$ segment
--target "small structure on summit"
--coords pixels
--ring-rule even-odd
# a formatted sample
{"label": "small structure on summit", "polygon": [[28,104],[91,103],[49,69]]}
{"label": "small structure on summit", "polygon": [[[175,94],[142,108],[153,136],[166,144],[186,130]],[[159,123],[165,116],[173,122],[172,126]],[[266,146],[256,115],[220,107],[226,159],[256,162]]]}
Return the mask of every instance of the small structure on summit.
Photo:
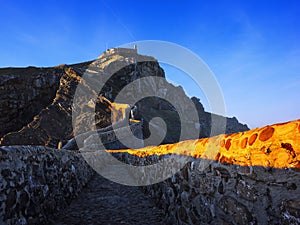
{"label": "small structure on summit", "polygon": [[134,48],[112,48],[108,49],[97,58],[99,58],[105,55],[106,55],[121,54],[119,55],[126,54],[124,55],[128,54],[132,55],[133,54],[137,54],[137,47],[135,43]]}

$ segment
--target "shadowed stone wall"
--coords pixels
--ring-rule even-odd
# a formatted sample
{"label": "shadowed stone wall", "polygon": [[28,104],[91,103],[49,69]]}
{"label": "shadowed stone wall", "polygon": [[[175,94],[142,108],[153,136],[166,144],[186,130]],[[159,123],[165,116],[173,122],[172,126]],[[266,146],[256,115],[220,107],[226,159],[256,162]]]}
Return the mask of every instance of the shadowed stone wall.
{"label": "shadowed stone wall", "polygon": [[[262,167],[257,166],[253,167],[228,164],[217,162],[210,160],[197,159],[190,157],[190,162],[180,171],[170,178],[160,183],[148,186],[142,187],[144,191],[154,197],[159,207],[163,208],[166,214],[166,220],[167,224],[288,224],[300,224],[300,171],[298,168],[288,169],[281,169]],[[114,156],[132,165],[147,165],[155,163],[161,159],[168,156],[164,155],[160,156],[154,155],[141,159],[136,156],[125,153],[114,153]],[[157,167],[157,173],[161,174],[176,167],[176,162],[168,168]],[[143,177],[136,177],[136,179],[150,179],[145,173]]]}
{"label": "shadowed stone wall", "polygon": [[[105,147],[105,149],[125,149],[129,147],[136,148],[140,148],[144,147],[143,134],[142,130],[143,122],[141,121],[136,121],[138,122],[131,123],[129,127],[122,127],[112,130],[97,134],[94,134],[84,140],[84,146],[86,147],[90,147],[94,145],[94,143],[97,143],[100,137],[101,141]],[[99,146],[95,146],[99,149],[103,149],[103,147]],[[126,143],[130,144],[130,146],[126,146]]]}
{"label": "shadowed stone wall", "polygon": [[79,193],[94,173],[79,153],[73,151],[57,150],[39,146],[21,146],[15,147],[4,147],[0,148],[0,178],[1,182],[0,187],[0,224],[49,224],[49,219],[58,211],[64,210],[73,198],[77,197]]}
{"label": "shadowed stone wall", "polygon": [[[130,143],[130,147],[140,148],[144,147],[143,134],[142,130],[143,125],[143,121],[131,121],[129,127],[125,126],[127,125],[125,119],[121,120],[113,125],[94,131],[91,131],[81,134],[70,140],[64,145],[62,149],[71,150],[78,150],[84,147],[91,147],[99,149],[125,149],[129,147],[125,145],[124,146],[123,142]],[[99,143],[100,145],[99,139],[103,145],[100,146],[94,143]],[[132,137],[138,138],[134,140]],[[126,131],[131,130],[128,132]]]}

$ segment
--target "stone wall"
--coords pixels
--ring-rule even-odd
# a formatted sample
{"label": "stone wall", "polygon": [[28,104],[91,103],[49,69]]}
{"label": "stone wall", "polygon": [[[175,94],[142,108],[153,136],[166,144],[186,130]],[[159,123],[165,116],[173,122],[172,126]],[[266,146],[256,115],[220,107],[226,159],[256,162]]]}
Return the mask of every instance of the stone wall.
{"label": "stone wall", "polygon": [[[99,137],[101,140],[101,144],[102,142],[105,147],[105,149],[125,149],[130,147],[131,148],[140,148],[144,147],[143,135],[142,128],[143,123],[141,122],[134,122],[136,123],[132,123],[129,127],[120,127],[120,128],[101,133],[92,135],[86,139],[84,141],[84,147],[90,147],[94,145],[96,144],[94,143],[99,143]],[[99,149],[103,149],[103,147],[99,146],[96,147]],[[126,145],[127,142],[129,146]]]}
{"label": "stone wall", "polygon": [[[143,121],[135,121],[131,120],[129,127],[130,128],[126,127],[126,118],[119,121],[113,125],[108,126],[104,128],[93,131],[89,131],[85,133],[79,135],[73,138],[66,143],[62,148],[68,150],[79,150],[80,148],[93,146],[99,149],[124,149],[129,148],[122,143],[126,141],[126,143],[130,142],[130,147],[140,148],[144,147],[142,127],[143,127]],[[133,139],[132,137],[136,137],[138,139]],[[99,144],[102,144],[105,146],[99,146]],[[101,138],[101,143],[99,141]]]}
{"label": "stone wall", "polygon": [[[160,183],[148,186],[142,187],[143,190],[154,198],[159,207],[163,208],[166,214],[166,224],[288,224],[300,224],[300,172],[299,168],[283,169],[270,168],[257,166],[253,167],[228,164],[224,164],[210,160],[197,159],[190,157],[189,163],[180,171],[170,178]],[[116,157],[133,165],[147,165],[155,163],[159,160],[168,156],[161,156],[153,155],[141,160],[136,156],[125,153],[113,153]],[[169,168],[158,168],[156,173],[161,174],[175,166],[170,163]],[[144,177],[136,177],[136,179],[150,179],[148,175],[144,174]]]}
{"label": "stone wall", "polygon": [[0,148],[0,178],[1,182],[0,187],[0,224],[49,224],[52,216],[57,212],[63,210],[70,201],[75,198],[92,176],[94,172],[87,164],[80,154],[74,151],[57,150],[39,146],[22,146],[12,147],[4,147]]}

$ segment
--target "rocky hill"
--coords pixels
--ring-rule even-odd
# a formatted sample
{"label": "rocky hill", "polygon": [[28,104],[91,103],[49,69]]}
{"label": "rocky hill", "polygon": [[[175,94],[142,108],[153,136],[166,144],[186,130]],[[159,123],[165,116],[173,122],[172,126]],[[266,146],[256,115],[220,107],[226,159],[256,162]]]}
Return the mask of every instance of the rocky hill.
{"label": "rocky hill", "polygon": [[[226,118],[226,133],[207,138],[210,134],[213,118],[216,122],[225,118],[205,111],[199,99],[186,96],[182,87],[176,87],[167,81],[162,69],[154,58],[140,55],[133,49],[112,49],[106,51],[97,60],[71,65],[63,65],[51,68],[10,68],[0,69],[1,145],[24,145],[22,146],[0,146],[0,197],[1,201],[0,214],[0,224],[115,224],[121,221],[131,221],[125,224],[160,224],[164,224],[299,224],[300,218],[299,170],[300,166],[300,120],[271,125],[251,130],[245,125],[239,123],[236,118]],[[158,139],[163,137],[160,145],[128,148],[122,146],[117,142],[124,139],[130,142],[136,142],[137,146],[150,145],[146,138],[153,137]],[[116,186],[117,183],[137,186],[142,185],[141,189],[155,200],[155,207],[137,191],[136,187],[121,185]],[[105,154],[96,142],[103,138],[102,142],[110,154]],[[187,134],[184,141],[177,142],[182,131]],[[194,105],[196,109],[196,119],[191,114]],[[165,124],[159,123],[155,117],[163,118]],[[136,82],[136,88],[129,85]],[[94,176],[95,171],[102,175]],[[127,163],[121,165],[119,160]],[[79,148],[83,151],[74,151]],[[102,86],[100,91],[96,88]]]}
{"label": "rocky hill", "polygon": [[[0,104],[1,115],[0,120],[2,125],[0,129],[1,145],[43,145],[53,147],[57,147],[60,143],[64,143],[76,135],[91,129],[97,129],[106,127],[122,119],[129,117],[129,110],[125,111],[113,103],[119,92],[131,82],[140,78],[149,78],[139,85],[148,88],[141,91],[146,92],[156,90],[160,90],[164,87],[166,95],[170,95],[173,102],[185,102],[189,100],[181,87],[175,87],[166,81],[164,71],[153,57],[140,55],[133,49],[119,49],[106,50],[98,59],[88,62],[70,65],[63,65],[47,68],[37,68],[33,67],[23,68],[6,68],[0,69],[0,95],[2,96]],[[143,137],[149,136],[151,126],[148,122],[154,117],[160,117],[165,120],[167,127],[167,134],[162,143],[173,143],[179,141],[180,128],[178,121],[178,114],[172,105],[162,99],[153,97],[142,100],[137,103],[136,119],[144,120]],[[210,131],[212,114],[205,112],[203,107],[198,98],[193,97],[192,100],[197,108],[201,129],[198,137],[209,137]],[[78,101],[85,104],[73,105],[73,100],[78,83],[82,83],[86,91],[98,96],[96,100],[89,99],[88,95],[82,95]],[[247,126],[239,123],[235,118],[227,118],[226,133],[231,133],[248,130]],[[72,111],[80,115],[74,123],[85,126],[85,130],[74,130],[72,124]],[[91,108],[95,108],[95,121],[87,119],[87,111]],[[138,99],[139,91],[133,90],[126,93]],[[164,78],[162,83],[155,82],[155,77]],[[93,86],[103,86],[99,94]],[[112,111],[119,112],[112,118]],[[126,100],[118,103],[126,104]],[[86,80],[82,79],[84,75]]]}

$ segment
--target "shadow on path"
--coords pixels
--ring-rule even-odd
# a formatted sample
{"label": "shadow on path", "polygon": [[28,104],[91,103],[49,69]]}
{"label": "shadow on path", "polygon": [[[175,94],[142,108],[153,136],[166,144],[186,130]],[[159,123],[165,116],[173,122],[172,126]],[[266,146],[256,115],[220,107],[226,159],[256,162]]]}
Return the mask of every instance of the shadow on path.
{"label": "shadow on path", "polygon": [[162,210],[156,208],[152,199],[144,194],[138,187],[127,186],[118,184],[108,180],[97,174],[96,174],[78,197],[72,202],[68,208],[57,217],[54,223],[56,225],[94,225],[98,224],[109,225],[116,225],[120,224],[133,225],[148,224],[150,225],[163,224],[163,220],[164,216]]}

